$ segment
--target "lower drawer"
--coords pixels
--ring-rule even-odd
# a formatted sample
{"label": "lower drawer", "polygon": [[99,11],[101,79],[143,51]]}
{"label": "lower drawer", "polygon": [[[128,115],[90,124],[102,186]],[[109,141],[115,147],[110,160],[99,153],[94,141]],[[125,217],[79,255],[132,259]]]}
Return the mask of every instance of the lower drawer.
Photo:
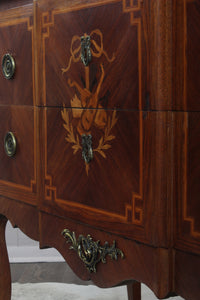
{"label": "lower drawer", "polygon": [[[2,106],[0,106],[0,162],[1,166],[0,171],[0,194],[8,197],[34,204],[36,201],[36,125],[36,112],[33,107]],[[16,150],[14,149],[15,145],[14,144],[16,141]]]}
{"label": "lower drawer", "polygon": [[[169,150],[167,140],[168,136],[167,121],[170,116],[169,113],[150,113],[139,111],[97,110],[68,109],[64,108],[40,108],[40,119],[43,126],[40,136],[41,153],[44,153],[42,164],[44,182],[43,183],[43,195],[40,200],[40,206],[42,210],[60,216],[69,217],[93,226],[135,239],[136,238],[144,242],[148,240],[151,244],[167,243],[166,214],[167,200],[165,196],[168,191],[168,165],[165,159]],[[152,215],[152,211],[156,204],[159,208]],[[155,223],[159,222],[159,233]]]}

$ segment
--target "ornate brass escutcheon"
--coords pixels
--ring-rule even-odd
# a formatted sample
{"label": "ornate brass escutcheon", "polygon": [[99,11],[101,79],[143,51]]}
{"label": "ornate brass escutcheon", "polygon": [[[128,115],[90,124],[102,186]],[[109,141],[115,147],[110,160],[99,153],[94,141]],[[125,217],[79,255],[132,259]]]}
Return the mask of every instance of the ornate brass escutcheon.
{"label": "ornate brass escutcheon", "polygon": [[86,35],[81,37],[81,60],[85,66],[89,66],[88,65],[90,62],[92,57],[90,47],[91,43],[90,40],[90,36]]}
{"label": "ornate brass escutcheon", "polygon": [[88,164],[93,158],[92,141],[92,136],[90,133],[89,135],[83,134],[82,137],[82,156],[86,163]]}
{"label": "ornate brass escutcheon", "polygon": [[8,53],[4,55],[2,61],[2,69],[4,76],[6,79],[10,79],[14,76],[15,70],[15,62],[13,57]]}
{"label": "ornate brass escutcheon", "polygon": [[17,145],[15,137],[13,133],[11,132],[7,132],[4,139],[4,147],[6,154],[10,157],[14,156],[16,152],[16,145]]}
{"label": "ornate brass escutcheon", "polygon": [[99,241],[94,242],[91,236],[87,234],[87,237],[82,236],[84,235],[79,235],[78,240],[76,240],[76,238],[75,233],[70,231],[67,229],[63,230],[62,235],[66,238],[67,242],[68,243],[72,243],[72,247],[71,245],[70,248],[76,251],[79,257],[84,263],[89,272],[95,272],[96,274],[96,264],[100,262],[105,263],[106,263],[106,256],[109,255],[113,260],[117,260],[119,255],[123,258],[124,258],[124,254],[123,253],[120,249],[116,248],[116,243],[114,240],[113,243],[110,247],[108,243],[109,242],[105,242],[104,246],[101,246]]}

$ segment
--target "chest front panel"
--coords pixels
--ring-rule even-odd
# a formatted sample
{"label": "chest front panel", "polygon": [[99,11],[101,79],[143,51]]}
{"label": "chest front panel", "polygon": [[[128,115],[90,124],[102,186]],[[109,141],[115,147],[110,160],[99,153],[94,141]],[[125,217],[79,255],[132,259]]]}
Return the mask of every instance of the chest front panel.
{"label": "chest front panel", "polygon": [[[143,179],[143,121],[142,104],[145,92],[142,88],[147,79],[146,72],[147,66],[145,32],[143,9],[139,0],[129,4],[124,1],[112,1],[105,4],[95,3],[89,3],[74,7],[67,6],[57,10],[46,11],[41,8],[41,39],[43,47],[43,54],[42,58],[43,76],[42,80],[43,94],[40,100],[42,105],[48,108],[40,108],[40,119],[44,120],[44,129],[42,138],[45,155],[44,171],[45,179],[43,206],[45,210],[55,204],[59,213],[92,224],[98,223],[99,227],[108,228],[116,222],[115,232],[133,231],[134,226],[137,233],[145,240],[143,229],[144,224]],[[84,147],[83,136],[92,136],[92,144],[93,158],[90,163],[86,163],[83,158]],[[88,58],[87,44],[84,49],[87,37],[90,39],[89,46],[91,61],[86,65],[83,60]]]}
{"label": "chest front panel", "polygon": [[[149,22],[149,9],[139,1],[109,1],[103,2],[95,1],[88,3],[70,5],[63,3],[46,11],[45,4],[42,0],[39,4],[40,20],[41,48],[39,52],[39,83],[43,91],[39,96],[40,109],[40,118],[43,128],[40,134],[40,143],[43,155],[42,167],[44,179],[43,184],[43,196],[41,200],[41,209],[56,214],[69,217],[117,233],[152,243],[167,243],[166,238],[168,229],[163,227],[166,217],[165,211],[167,204],[164,198],[168,177],[168,171],[162,174],[163,170],[161,166],[167,167],[162,158],[156,163],[157,146],[161,135],[163,139],[168,139],[167,129],[164,124],[168,121],[169,114],[164,112],[153,113],[148,111],[149,103],[148,79],[150,70],[149,65],[149,43],[147,37]],[[160,211],[154,214],[149,219],[156,201],[162,203],[159,207]],[[159,231],[157,235],[156,221],[163,214]],[[156,188],[162,179],[162,186],[157,193]],[[153,225],[156,231],[148,230]],[[164,146],[164,151],[168,153],[169,149]],[[90,153],[91,148],[93,153],[91,160]],[[150,129],[155,133],[151,136]],[[147,189],[151,185],[154,189]]]}

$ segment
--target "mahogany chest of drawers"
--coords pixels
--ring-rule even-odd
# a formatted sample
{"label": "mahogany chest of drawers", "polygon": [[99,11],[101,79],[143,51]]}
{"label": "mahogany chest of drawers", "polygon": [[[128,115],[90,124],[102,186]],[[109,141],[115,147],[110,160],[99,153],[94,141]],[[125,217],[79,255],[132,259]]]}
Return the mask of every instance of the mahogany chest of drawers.
{"label": "mahogany chest of drawers", "polygon": [[197,300],[200,292],[200,158],[199,154],[200,142],[200,0],[71,0],[67,1],[61,0],[12,0],[0,2],[0,55],[2,62],[0,77],[0,246],[0,300],[10,299],[10,274],[4,235],[7,218],[32,238],[38,240],[41,248],[54,247],[60,252],[77,275],[84,279],[92,279],[99,287],[109,287],[134,280],[147,284],[159,298],[177,294],[187,299]]}

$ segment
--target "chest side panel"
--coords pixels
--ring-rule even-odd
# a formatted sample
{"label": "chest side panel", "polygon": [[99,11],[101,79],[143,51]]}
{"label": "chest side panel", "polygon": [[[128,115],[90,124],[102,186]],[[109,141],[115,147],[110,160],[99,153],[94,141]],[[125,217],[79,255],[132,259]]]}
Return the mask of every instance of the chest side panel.
{"label": "chest side panel", "polygon": [[174,3],[175,9],[174,25],[176,29],[175,31],[174,52],[174,108],[183,112],[175,113],[174,142],[175,157],[174,172],[175,183],[174,187],[175,211],[175,242],[177,247],[199,253],[200,239],[199,208],[199,181],[200,177],[199,162],[199,128],[200,92],[199,85],[200,75],[199,34],[200,6],[199,1],[192,0],[192,1],[185,0]]}
{"label": "chest side panel", "polygon": [[176,234],[176,245],[182,249],[188,249],[199,253],[200,249],[200,241],[199,204],[199,195],[200,191],[199,178],[200,180],[199,142],[200,130],[199,132],[200,117],[199,112],[193,112],[189,113],[176,113],[176,127],[175,155],[176,161],[174,169],[175,171],[175,192],[176,214],[176,226],[175,230]]}
{"label": "chest side panel", "polygon": [[175,110],[194,111],[200,111],[200,90],[199,86],[200,76],[200,50],[199,39],[200,35],[199,31],[200,19],[200,5],[199,1],[193,0],[192,1],[186,0],[183,1],[178,1],[174,4],[175,8],[174,11],[176,12],[174,16],[174,28],[173,30],[174,34],[174,62],[173,60],[174,70],[174,82],[176,83],[174,86],[174,98],[173,105]]}

